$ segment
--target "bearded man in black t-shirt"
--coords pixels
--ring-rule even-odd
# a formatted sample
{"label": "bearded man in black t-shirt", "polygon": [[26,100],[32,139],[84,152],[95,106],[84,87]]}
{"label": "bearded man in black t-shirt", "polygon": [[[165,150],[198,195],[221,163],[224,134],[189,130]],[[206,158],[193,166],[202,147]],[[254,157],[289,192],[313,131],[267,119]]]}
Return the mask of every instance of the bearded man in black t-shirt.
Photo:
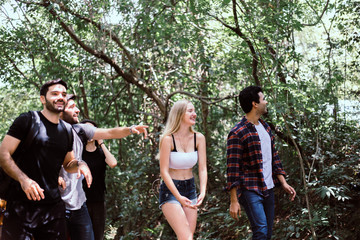
{"label": "bearded man in black t-shirt", "polygon": [[[12,186],[9,193],[7,208],[5,213],[2,237],[3,240],[13,239],[17,239],[21,240],[26,239],[65,239],[65,210],[58,187],[58,178],[61,165],[67,172],[78,173],[79,178],[82,173],[90,186],[92,179],[91,174],[86,164],[75,159],[72,149],[73,141],[73,136],[71,132],[67,130],[66,123],[60,120],[60,114],[64,109],[66,102],[66,94],[67,84],[60,79],[47,82],[40,88],[40,100],[43,105],[43,110],[37,113],[40,118],[40,129],[28,148],[24,151],[24,141],[32,126],[32,116],[30,112],[21,114],[12,124],[0,147],[0,165],[9,176],[16,180]],[[12,156],[16,152],[20,154],[19,159],[16,164]]]}

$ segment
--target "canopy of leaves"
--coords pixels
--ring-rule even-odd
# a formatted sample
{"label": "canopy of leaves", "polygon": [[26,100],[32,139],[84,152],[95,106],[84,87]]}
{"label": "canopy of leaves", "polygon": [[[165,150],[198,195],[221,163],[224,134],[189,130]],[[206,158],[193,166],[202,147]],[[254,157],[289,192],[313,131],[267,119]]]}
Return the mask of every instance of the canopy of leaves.
{"label": "canopy of leaves", "polygon": [[243,114],[235,97],[241,89],[249,85],[261,85],[269,103],[269,115],[265,117],[277,137],[277,146],[288,175],[288,182],[299,192],[295,202],[289,202],[281,188],[277,192],[274,239],[355,239],[360,237],[359,229],[355,227],[360,215],[352,212],[359,209],[358,179],[355,174],[359,171],[359,143],[355,108],[346,114],[342,109],[345,100],[358,103],[359,87],[359,38],[360,4],[354,1],[320,0],[279,1],[251,0],[200,0],[194,1],[172,0],[113,0],[73,1],[51,0],[1,0],[0,5],[0,67],[1,95],[0,134],[2,138],[18,113],[34,109],[41,109],[37,93],[41,85],[49,79],[62,78],[71,86],[69,91],[77,95],[82,117],[94,119],[103,127],[128,126],[138,123],[149,124],[150,135],[148,141],[131,136],[121,140],[107,141],[119,161],[119,167],[107,171],[107,239],[171,239],[175,237],[158,207],[159,166],[156,157],[159,137],[173,101],[183,98],[190,99],[196,107],[198,118],[196,129],[206,135],[209,179],[206,199],[200,210],[196,235],[196,239],[249,239],[249,225],[244,214],[239,222],[232,221],[228,213],[229,199],[223,188],[226,182],[226,135]]}

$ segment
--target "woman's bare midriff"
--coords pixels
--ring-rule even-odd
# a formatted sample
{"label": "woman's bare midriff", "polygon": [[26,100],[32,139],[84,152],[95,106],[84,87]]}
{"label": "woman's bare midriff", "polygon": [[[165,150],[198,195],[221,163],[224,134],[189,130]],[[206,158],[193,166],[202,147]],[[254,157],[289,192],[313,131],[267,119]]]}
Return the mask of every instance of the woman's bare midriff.
{"label": "woman's bare midriff", "polygon": [[193,177],[192,168],[188,169],[174,169],[170,168],[169,171],[169,173],[172,179],[177,180],[184,180],[189,179]]}

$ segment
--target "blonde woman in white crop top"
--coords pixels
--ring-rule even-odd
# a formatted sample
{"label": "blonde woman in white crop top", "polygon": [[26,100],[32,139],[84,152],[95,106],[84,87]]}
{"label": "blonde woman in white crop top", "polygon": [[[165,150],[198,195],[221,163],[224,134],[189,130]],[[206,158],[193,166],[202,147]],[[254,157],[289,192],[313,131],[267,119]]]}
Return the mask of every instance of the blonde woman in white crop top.
{"label": "blonde woman in white crop top", "polygon": [[[175,103],[170,111],[166,125],[163,134],[160,139],[160,170],[162,181],[160,188],[160,207],[170,225],[180,240],[188,240],[193,239],[193,235],[195,231],[197,218],[197,209],[202,203],[205,197],[207,180],[206,153],[206,148],[205,137],[200,133],[193,130],[196,120],[196,116],[195,109],[192,103],[186,100],[180,100]],[[197,197],[192,168],[198,163],[200,185],[199,194]]]}

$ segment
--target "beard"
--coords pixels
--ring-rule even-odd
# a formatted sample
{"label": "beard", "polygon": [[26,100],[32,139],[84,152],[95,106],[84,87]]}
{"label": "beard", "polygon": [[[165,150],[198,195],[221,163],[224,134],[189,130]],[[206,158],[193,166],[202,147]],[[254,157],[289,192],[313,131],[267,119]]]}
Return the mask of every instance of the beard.
{"label": "beard", "polygon": [[264,117],[269,116],[269,109],[266,107],[263,112],[262,114]]}
{"label": "beard", "polygon": [[260,116],[267,116],[268,114],[268,109],[266,105],[264,108],[260,109],[257,110],[257,114]]}
{"label": "beard", "polygon": [[263,115],[267,115],[268,113],[268,111],[267,106],[264,110],[264,111]]}
{"label": "beard", "polygon": [[[61,100],[57,101],[55,101],[52,103],[45,98],[46,104],[45,102],[45,107],[51,112],[56,113],[60,113],[64,111],[65,105],[65,102]],[[60,106],[56,106],[54,105],[58,102],[63,102],[64,104],[64,105]]]}
{"label": "beard", "polygon": [[80,122],[79,121],[78,118],[73,117],[72,115],[65,111],[63,111],[62,118],[64,121],[72,125],[72,124],[76,124]]}

